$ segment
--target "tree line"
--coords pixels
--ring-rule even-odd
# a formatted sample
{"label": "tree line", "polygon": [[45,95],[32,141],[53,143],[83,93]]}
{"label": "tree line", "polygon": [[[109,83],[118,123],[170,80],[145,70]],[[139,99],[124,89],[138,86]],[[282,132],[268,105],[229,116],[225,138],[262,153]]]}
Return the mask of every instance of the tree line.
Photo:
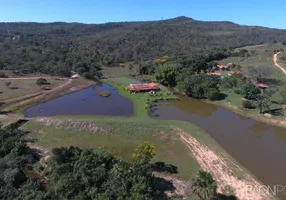
{"label": "tree line", "polygon": [[0,69],[24,71],[33,73],[39,72],[64,76],[69,76],[71,71],[75,71],[86,77],[100,76],[99,69],[101,67],[119,66],[120,63],[133,62],[137,64],[142,62],[153,61],[158,58],[167,55],[172,58],[200,52],[206,49],[211,49],[219,47],[223,47],[229,49],[249,45],[259,44],[267,42],[281,42],[286,40],[286,36],[285,31],[260,27],[254,27],[240,26],[236,24],[227,22],[203,22],[184,17],[179,18],[150,22],[136,22],[93,24],[67,23],[0,23]]}
{"label": "tree line", "polygon": [[[155,154],[155,148],[146,142],[139,145],[135,150],[132,157],[132,161],[125,161],[109,153],[92,149],[81,149],[77,147],[62,147],[53,149],[51,158],[46,163],[39,166],[40,153],[37,149],[28,147],[26,142],[34,142],[26,137],[27,132],[17,129],[13,124],[5,128],[0,129],[0,199],[7,199],[26,200],[35,199],[39,200],[52,199],[80,199],[91,200],[95,199],[104,200],[113,200],[122,199],[122,200],[171,199],[166,192],[169,188],[163,185],[171,183],[162,183],[162,179],[153,175],[154,171],[169,173],[177,173],[176,167],[162,162],[156,162],[152,161]],[[201,200],[218,198],[217,189],[217,184],[210,174],[201,170],[191,181],[191,190],[193,194],[198,196]]]}

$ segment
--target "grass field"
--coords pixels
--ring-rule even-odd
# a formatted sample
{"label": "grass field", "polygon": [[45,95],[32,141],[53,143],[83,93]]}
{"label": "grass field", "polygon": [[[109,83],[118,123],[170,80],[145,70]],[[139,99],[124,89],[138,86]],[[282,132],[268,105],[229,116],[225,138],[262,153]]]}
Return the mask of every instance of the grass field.
{"label": "grass field", "polygon": [[[61,117],[62,125],[58,122],[54,122],[58,125],[47,126],[45,123],[40,123],[31,121],[24,126],[29,130],[38,130],[30,132],[29,137],[37,139],[36,144],[49,150],[56,147],[67,146],[77,146],[83,148],[94,148],[108,151],[117,156],[127,160],[131,160],[131,156],[137,145],[145,141],[155,146],[156,154],[154,161],[163,161],[166,163],[174,165],[178,167],[178,175],[174,175],[177,177],[184,180],[190,180],[192,176],[196,173],[199,168],[194,158],[188,152],[186,148],[175,134],[172,134],[169,124],[162,123],[162,124],[152,120],[118,119],[110,119],[106,118],[102,120],[98,117],[76,118],[69,122],[71,117]],[[93,128],[83,128],[88,125]]]}
{"label": "grass field", "polygon": [[[0,91],[2,92],[0,96],[0,100],[2,100],[19,97],[30,94],[40,92],[41,90],[41,88],[36,84],[36,80],[10,80],[6,79],[8,80],[0,80]],[[48,88],[53,88],[64,83],[66,81],[62,80],[59,80],[51,79],[47,81],[51,84],[46,86],[50,87]],[[8,86],[6,85],[9,81],[10,85]]]}

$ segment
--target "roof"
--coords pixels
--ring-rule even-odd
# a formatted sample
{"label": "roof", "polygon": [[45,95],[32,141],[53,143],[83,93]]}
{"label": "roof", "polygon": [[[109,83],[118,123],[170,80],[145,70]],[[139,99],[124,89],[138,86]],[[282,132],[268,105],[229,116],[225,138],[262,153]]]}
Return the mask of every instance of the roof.
{"label": "roof", "polygon": [[229,68],[231,66],[221,65],[216,66],[221,69],[225,68]]}
{"label": "roof", "polygon": [[223,76],[222,73],[218,72],[210,72],[206,74],[208,75],[221,76]]}
{"label": "roof", "polygon": [[128,89],[134,91],[144,91],[151,90],[155,90],[159,89],[156,83],[148,83],[150,84],[144,83],[146,84],[132,84],[128,85]]}
{"label": "roof", "polygon": [[268,86],[264,84],[260,83],[256,85],[257,87],[262,88],[268,88]]}
{"label": "roof", "polygon": [[229,71],[228,73],[229,75],[238,74],[244,74],[240,71]]}
{"label": "roof", "polygon": [[70,77],[72,78],[78,78],[80,76],[77,74],[75,74]]}

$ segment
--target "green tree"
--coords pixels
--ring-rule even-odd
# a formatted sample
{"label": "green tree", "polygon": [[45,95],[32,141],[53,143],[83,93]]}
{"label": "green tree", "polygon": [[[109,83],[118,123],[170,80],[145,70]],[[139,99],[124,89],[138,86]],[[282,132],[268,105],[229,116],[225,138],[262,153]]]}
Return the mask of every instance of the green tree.
{"label": "green tree", "polygon": [[283,88],[279,90],[280,97],[279,102],[282,104],[286,105],[286,88]]}
{"label": "green tree", "polygon": [[156,67],[155,74],[154,74],[156,81],[157,81],[162,84],[166,86],[172,87],[176,86],[176,79],[179,74],[181,69],[181,65],[177,63],[164,63],[166,64],[161,64]]}
{"label": "green tree", "polygon": [[155,152],[155,148],[146,142],[145,142],[141,144],[140,144],[135,151],[135,153],[133,155],[133,160],[138,163],[145,163],[145,164],[150,162],[152,158],[156,155]]}
{"label": "green tree", "polygon": [[246,80],[246,79],[243,75],[239,74],[233,74],[232,76],[226,77],[221,80],[220,85],[225,88],[228,89],[239,88],[239,89],[245,84]]}
{"label": "green tree", "polygon": [[218,85],[219,81],[217,78],[205,75],[187,75],[183,74],[178,77],[178,88],[187,95],[196,98],[200,99],[204,99],[206,98],[210,100],[218,100],[220,91]]}
{"label": "green tree", "polygon": [[217,185],[210,173],[203,171],[200,170],[197,176],[192,180],[191,184],[192,192],[198,196],[201,200],[210,200],[214,199],[216,195]]}
{"label": "green tree", "polygon": [[259,112],[260,114],[268,110],[270,110],[271,99],[272,93],[268,91],[263,91],[263,92],[256,96],[256,104],[259,109]]}
{"label": "green tree", "polygon": [[252,100],[255,100],[257,97],[261,92],[261,90],[255,86],[255,85],[251,83],[248,83],[244,85],[241,90],[241,94],[242,94],[244,98]]}

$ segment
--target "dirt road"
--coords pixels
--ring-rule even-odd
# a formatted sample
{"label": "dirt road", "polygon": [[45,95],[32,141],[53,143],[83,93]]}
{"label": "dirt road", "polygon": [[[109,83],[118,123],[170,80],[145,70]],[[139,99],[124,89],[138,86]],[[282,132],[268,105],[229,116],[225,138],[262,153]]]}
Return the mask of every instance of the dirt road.
{"label": "dirt road", "polygon": [[4,78],[0,78],[0,80],[36,80],[41,78],[48,79],[52,79],[52,77],[49,77],[43,76],[41,77],[16,77]]}
{"label": "dirt road", "polygon": [[286,69],[284,68],[279,64],[278,63],[278,56],[281,52],[274,54],[273,59],[274,64],[286,75]]}
{"label": "dirt road", "polygon": [[259,194],[259,191],[254,189],[262,186],[259,182],[255,180],[252,176],[243,170],[230,158],[222,153],[216,152],[212,149],[205,145],[200,143],[193,137],[180,128],[175,127],[171,127],[174,131],[174,132],[180,136],[180,140],[185,144],[192,154],[196,159],[201,168],[206,171],[211,173],[218,185],[218,193],[226,193],[234,194],[238,199],[243,200],[264,200],[271,199],[271,196],[268,194]]}

